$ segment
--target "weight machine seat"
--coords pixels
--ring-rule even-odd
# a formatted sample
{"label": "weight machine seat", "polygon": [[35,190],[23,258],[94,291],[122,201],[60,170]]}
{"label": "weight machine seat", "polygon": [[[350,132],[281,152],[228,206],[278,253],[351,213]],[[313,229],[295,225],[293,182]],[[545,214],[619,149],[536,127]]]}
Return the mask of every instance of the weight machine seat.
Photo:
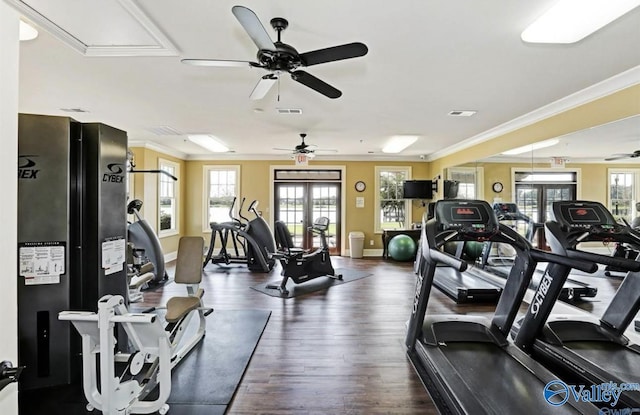
{"label": "weight machine seat", "polygon": [[[196,285],[200,283],[202,279],[202,259],[204,248],[204,238],[197,236],[192,237],[184,237],[180,238],[177,255],[174,282],[189,285]],[[167,303],[167,313],[165,318],[168,322],[173,323],[181,319],[185,315],[201,306],[201,300],[205,290],[199,289],[195,293],[191,293],[187,296],[180,296],[172,297]]]}
{"label": "weight machine seat", "polygon": [[167,311],[165,318],[168,323],[175,323],[190,312],[200,307],[202,295],[203,295],[205,290],[199,289],[195,296],[178,296],[170,298],[166,305]]}

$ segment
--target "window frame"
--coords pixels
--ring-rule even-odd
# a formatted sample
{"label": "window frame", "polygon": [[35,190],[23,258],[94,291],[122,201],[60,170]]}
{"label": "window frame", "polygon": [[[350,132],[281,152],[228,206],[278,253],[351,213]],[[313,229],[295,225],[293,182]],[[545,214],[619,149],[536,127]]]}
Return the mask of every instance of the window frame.
{"label": "window frame", "polygon": [[[400,172],[405,173],[405,180],[412,180],[412,166],[375,166],[375,184],[374,207],[375,211],[374,216],[374,233],[379,234],[383,234],[382,224],[380,218],[380,204],[381,200],[380,193],[380,176],[382,172]],[[411,201],[407,199],[404,199],[405,219],[403,229],[410,229],[410,225],[412,222],[412,216]]]}
{"label": "window frame", "polygon": [[616,217],[612,201],[611,195],[612,177],[613,174],[632,174],[633,181],[632,185],[631,214],[629,221],[630,224],[639,213],[636,209],[636,203],[640,202],[640,169],[636,168],[617,168],[613,167],[607,169],[607,196],[606,201],[607,207],[612,214]]}
{"label": "window frame", "polygon": [[[158,174],[157,209],[157,221],[158,237],[160,238],[179,235],[180,231],[179,218],[180,206],[179,208],[180,192],[180,188],[178,185],[178,181],[174,181],[163,174]],[[161,193],[162,191],[162,187],[163,179],[168,179],[170,184],[173,186],[173,201],[174,208],[173,210],[174,218],[172,218],[172,227],[169,229],[161,230],[161,209],[160,202],[163,197]],[[163,171],[163,167],[172,167],[174,172],[173,175],[179,179],[180,175],[180,164],[170,160],[159,158],[158,161],[158,169]]]}
{"label": "window frame", "polygon": [[241,191],[241,165],[203,165],[203,193],[204,197],[202,203],[202,232],[211,232],[209,213],[209,200],[210,196],[209,192],[211,184],[210,183],[210,172],[215,170],[222,171],[234,171],[236,175],[236,185],[235,194],[238,198],[233,209],[233,213],[235,217],[238,217],[239,211],[238,213]]}
{"label": "window frame", "polygon": [[473,173],[475,184],[474,182],[475,198],[477,200],[484,200],[484,167],[451,167],[447,168],[447,172],[446,174],[447,180],[453,180],[453,174],[458,173],[462,174],[466,174]]}

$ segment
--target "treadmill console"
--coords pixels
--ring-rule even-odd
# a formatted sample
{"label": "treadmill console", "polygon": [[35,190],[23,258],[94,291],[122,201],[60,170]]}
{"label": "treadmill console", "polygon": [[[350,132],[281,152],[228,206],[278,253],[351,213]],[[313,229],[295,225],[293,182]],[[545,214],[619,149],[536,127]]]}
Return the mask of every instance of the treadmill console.
{"label": "treadmill console", "polygon": [[500,215],[501,214],[514,214],[518,213],[518,208],[516,204],[514,203],[494,203],[493,208],[496,213],[496,214]]}
{"label": "treadmill console", "polygon": [[435,211],[435,217],[440,231],[456,231],[465,236],[465,239],[485,239],[499,232],[499,227],[497,217],[491,207],[486,201],[478,200],[441,200],[436,202]]}
{"label": "treadmill console", "polygon": [[552,209],[555,220],[562,226],[570,230],[581,230],[604,236],[608,234],[617,234],[622,232],[625,226],[617,223],[613,216],[601,203],[592,201],[558,201],[552,203]]}

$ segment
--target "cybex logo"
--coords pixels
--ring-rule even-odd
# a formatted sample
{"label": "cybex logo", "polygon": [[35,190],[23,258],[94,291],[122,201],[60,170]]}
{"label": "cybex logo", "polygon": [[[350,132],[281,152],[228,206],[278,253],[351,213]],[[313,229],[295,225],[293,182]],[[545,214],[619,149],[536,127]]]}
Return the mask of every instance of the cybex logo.
{"label": "cybex logo", "polygon": [[414,300],[412,314],[415,314],[417,311],[420,299],[421,290],[422,288],[423,277],[420,272],[418,275],[415,292],[414,296]]}
{"label": "cybex logo", "polygon": [[105,182],[122,183],[124,179],[124,164],[120,163],[112,163],[107,165],[108,172],[103,174],[103,178],[102,181]]}
{"label": "cybex logo", "polygon": [[38,157],[37,155],[18,155],[18,179],[37,179],[37,176],[40,170],[35,168],[37,163],[32,159]]}
{"label": "cybex logo", "polygon": [[535,294],[534,298],[531,304],[531,312],[535,318],[537,316],[539,309],[543,302],[553,279],[548,273],[545,273],[539,285],[538,289]]}

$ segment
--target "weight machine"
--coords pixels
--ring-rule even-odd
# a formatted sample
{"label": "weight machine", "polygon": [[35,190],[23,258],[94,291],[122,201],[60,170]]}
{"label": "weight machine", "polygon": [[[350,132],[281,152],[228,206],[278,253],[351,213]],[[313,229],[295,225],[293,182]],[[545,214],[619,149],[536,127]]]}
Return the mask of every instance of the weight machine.
{"label": "weight machine", "polygon": [[[66,311],[58,313],[59,320],[72,322],[82,338],[83,380],[84,393],[88,402],[87,410],[99,409],[105,415],[147,414],[157,412],[163,415],[170,409],[167,403],[171,390],[171,370],[204,338],[206,330],[205,317],[214,310],[203,306],[202,298],[205,291],[198,286],[201,281],[202,273],[200,266],[204,243],[202,237],[182,237],[179,244],[175,278],[175,282],[185,284],[187,289],[187,296],[172,297],[165,306],[150,310],[166,309],[165,326],[157,313],[130,313],[126,306],[124,298],[119,295],[105,295],[98,302],[98,312]],[[121,325],[128,337],[131,349],[127,352],[115,351],[124,347],[116,342],[113,333],[117,325]],[[197,330],[188,339],[184,337],[190,322],[197,314],[199,320]],[[159,396],[153,400],[144,400],[158,386]]]}

